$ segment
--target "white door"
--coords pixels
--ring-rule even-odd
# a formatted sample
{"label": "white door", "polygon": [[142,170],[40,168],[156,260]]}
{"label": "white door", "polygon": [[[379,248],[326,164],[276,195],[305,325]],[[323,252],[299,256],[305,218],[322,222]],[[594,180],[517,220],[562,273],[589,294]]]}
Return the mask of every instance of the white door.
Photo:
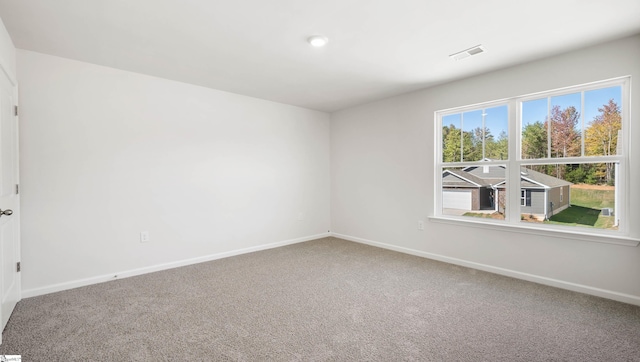
{"label": "white door", "polygon": [[442,207],[445,209],[451,209],[472,210],[472,195],[471,191],[443,191],[442,198]]}
{"label": "white door", "polygon": [[0,211],[0,300],[1,304],[0,315],[3,331],[16,304],[21,298],[20,274],[18,272],[18,263],[20,255],[20,242],[18,180],[18,143],[17,138],[18,130],[15,112],[16,98],[15,87],[5,74],[0,66]]}

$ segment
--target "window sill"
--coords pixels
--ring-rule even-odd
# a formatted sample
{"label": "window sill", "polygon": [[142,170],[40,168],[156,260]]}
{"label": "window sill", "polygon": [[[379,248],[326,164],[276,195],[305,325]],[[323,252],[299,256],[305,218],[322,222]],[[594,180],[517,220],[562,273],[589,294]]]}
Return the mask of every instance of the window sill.
{"label": "window sill", "polygon": [[640,239],[626,236],[600,233],[596,234],[586,232],[555,229],[545,229],[523,225],[517,225],[504,222],[494,221],[483,221],[469,220],[461,218],[437,216],[429,216],[428,219],[433,222],[451,224],[461,226],[475,227],[501,231],[553,237],[584,241],[636,247],[640,244]]}

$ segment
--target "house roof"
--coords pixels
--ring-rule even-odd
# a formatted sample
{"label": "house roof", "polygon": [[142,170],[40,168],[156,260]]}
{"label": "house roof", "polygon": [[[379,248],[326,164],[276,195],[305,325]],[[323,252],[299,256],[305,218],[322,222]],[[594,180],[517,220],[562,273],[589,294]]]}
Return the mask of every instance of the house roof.
{"label": "house roof", "polygon": [[[472,166],[461,169],[450,169],[443,171],[443,186],[448,187],[494,187],[498,185],[502,187],[506,186],[505,173],[505,166],[488,165],[482,167],[476,166]],[[570,185],[573,183],[536,171],[521,167],[521,187],[529,189],[532,188],[553,188]]]}
{"label": "house roof", "polygon": [[533,181],[533,183],[538,183],[544,186],[552,188],[571,185],[572,183],[562,179],[558,178],[533,170],[521,167],[521,178],[523,181],[523,183],[527,181]]}
{"label": "house roof", "polygon": [[443,174],[443,183],[445,183],[449,186],[464,187],[477,187],[486,186],[486,182],[482,179],[468,172],[463,171],[461,170],[452,169],[448,170],[445,170]]}

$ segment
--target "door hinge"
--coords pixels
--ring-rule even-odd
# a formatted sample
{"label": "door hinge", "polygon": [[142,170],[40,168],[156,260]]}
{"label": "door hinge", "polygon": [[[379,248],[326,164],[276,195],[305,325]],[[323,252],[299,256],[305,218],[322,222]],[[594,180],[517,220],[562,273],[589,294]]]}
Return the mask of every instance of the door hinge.
{"label": "door hinge", "polygon": [[18,107],[16,104],[14,107],[14,116],[18,116]]}
{"label": "door hinge", "polygon": [[17,262],[17,272],[20,272],[21,270],[21,263],[19,262]]}
{"label": "door hinge", "polygon": [[16,184],[15,190],[16,194],[19,194],[19,184]]}

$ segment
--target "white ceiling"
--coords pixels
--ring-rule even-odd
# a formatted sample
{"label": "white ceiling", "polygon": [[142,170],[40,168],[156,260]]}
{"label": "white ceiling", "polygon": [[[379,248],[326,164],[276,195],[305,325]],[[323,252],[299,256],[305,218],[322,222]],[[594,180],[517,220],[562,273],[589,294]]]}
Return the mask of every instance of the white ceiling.
{"label": "white ceiling", "polygon": [[[0,15],[17,48],[54,55],[328,112],[488,71],[612,39],[640,33],[640,0],[630,0],[357,0],[0,0]],[[485,45],[487,52],[458,62],[451,60],[447,55],[479,44]],[[319,49],[309,46],[304,39],[313,34],[323,34],[329,38],[328,46]]]}

